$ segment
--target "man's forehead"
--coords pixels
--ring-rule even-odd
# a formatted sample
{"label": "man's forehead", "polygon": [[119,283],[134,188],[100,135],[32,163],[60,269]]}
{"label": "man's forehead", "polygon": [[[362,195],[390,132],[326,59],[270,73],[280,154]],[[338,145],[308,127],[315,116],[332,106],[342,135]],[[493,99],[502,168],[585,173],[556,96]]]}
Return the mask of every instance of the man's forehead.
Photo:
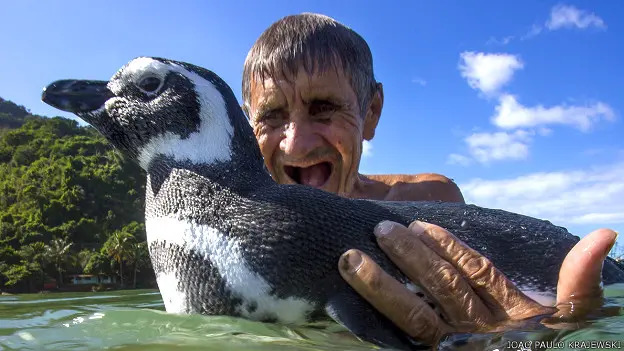
{"label": "man's forehead", "polygon": [[260,106],[279,98],[286,94],[295,90],[302,94],[313,92],[316,94],[321,93],[332,94],[349,95],[354,94],[348,79],[342,69],[331,67],[322,71],[317,71],[311,74],[305,71],[301,66],[296,76],[285,74],[281,74],[274,77],[268,76],[263,79],[260,77],[254,77],[251,81],[251,103]]}

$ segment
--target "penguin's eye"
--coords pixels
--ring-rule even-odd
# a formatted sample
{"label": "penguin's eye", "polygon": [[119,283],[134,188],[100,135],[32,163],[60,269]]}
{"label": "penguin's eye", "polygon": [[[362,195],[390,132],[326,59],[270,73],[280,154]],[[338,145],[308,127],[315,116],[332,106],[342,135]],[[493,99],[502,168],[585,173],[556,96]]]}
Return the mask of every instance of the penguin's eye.
{"label": "penguin's eye", "polygon": [[144,92],[151,93],[155,92],[160,86],[161,84],[161,80],[157,77],[152,76],[148,76],[143,78],[142,78],[137,85],[140,89],[144,91]]}

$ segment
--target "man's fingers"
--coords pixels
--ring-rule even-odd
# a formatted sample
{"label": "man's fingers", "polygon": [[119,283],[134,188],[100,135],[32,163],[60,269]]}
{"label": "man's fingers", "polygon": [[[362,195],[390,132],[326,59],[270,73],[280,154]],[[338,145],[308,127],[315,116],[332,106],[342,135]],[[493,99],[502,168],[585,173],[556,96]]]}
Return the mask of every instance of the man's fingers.
{"label": "man's fingers", "polygon": [[367,255],[357,250],[349,250],[341,256],[339,263],[339,270],[341,275],[356,291],[396,325],[415,339],[434,345],[444,334],[451,330],[428,304],[384,271]]}
{"label": "man's fingers", "polygon": [[436,225],[416,221],[410,224],[410,229],[419,235],[420,239],[443,259],[453,264],[458,271],[465,277],[474,290],[500,319],[522,319],[541,314],[550,313],[555,310],[542,306],[525,295],[486,258],[462,242],[448,231]]}
{"label": "man's fingers", "polygon": [[379,245],[404,274],[427,291],[429,296],[437,301],[439,306],[449,318],[452,325],[470,324],[472,328],[485,326],[495,322],[492,314],[460,273],[448,262],[444,260],[429,248],[409,229],[397,223],[384,220],[374,229]]}
{"label": "man's fingers", "polygon": [[566,305],[580,302],[589,303],[593,300],[598,300],[602,297],[601,278],[602,267],[605,259],[615,242],[617,237],[617,233],[608,229],[599,229],[591,233],[579,241],[566,256],[561,267],[557,289],[557,305],[560,307]]}

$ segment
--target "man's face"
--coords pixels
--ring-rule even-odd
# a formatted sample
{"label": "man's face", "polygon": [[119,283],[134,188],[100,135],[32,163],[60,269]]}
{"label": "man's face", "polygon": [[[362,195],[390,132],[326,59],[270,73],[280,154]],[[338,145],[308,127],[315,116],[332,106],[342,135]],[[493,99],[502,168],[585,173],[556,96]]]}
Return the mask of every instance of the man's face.
{"label": "man's face", "polygon": [[267,79],[262,82],[252,82],[249,106],[249,117],[261,150],[270,173],[278,183],[287,184],[297,183],[311,186],[339,194],[349,194],[357,177],[365,125],[369,125],[360,113],[358,101],[348,79],[341,70],[330,69],[323,73],[308,75],[302,67],[294,79]]}

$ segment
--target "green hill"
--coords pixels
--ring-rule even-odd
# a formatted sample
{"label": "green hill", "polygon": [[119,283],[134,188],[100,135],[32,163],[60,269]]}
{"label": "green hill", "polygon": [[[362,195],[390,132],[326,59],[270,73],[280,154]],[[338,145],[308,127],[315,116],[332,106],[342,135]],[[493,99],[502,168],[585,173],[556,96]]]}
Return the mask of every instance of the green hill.
{"label": "green hill", "polygon": [[16,104],[10,101],[4,99],[0,97],[0,130],[4,130],[9,129],[18,128],[23,125],[26,120],[33,117],[25,107]]}
{"label": "green hill", "polygon": [[0,97],[0,289],[20,292],[41,290],[45,281],[53,277],[64,287],[67,274],[97,273],[118,275],[123,271],[125,280],[133,279],[133,271],[141,269],[137,278],[139,282],[153,281],[151,269],[144,269],[148,264],[145,259],[146,253],[145,234],[143,223],[145,174],[139,167],[120,156],[92,127],[80,127],[76,121],[59,117],[49,118],[30,114],[26,108]]}

